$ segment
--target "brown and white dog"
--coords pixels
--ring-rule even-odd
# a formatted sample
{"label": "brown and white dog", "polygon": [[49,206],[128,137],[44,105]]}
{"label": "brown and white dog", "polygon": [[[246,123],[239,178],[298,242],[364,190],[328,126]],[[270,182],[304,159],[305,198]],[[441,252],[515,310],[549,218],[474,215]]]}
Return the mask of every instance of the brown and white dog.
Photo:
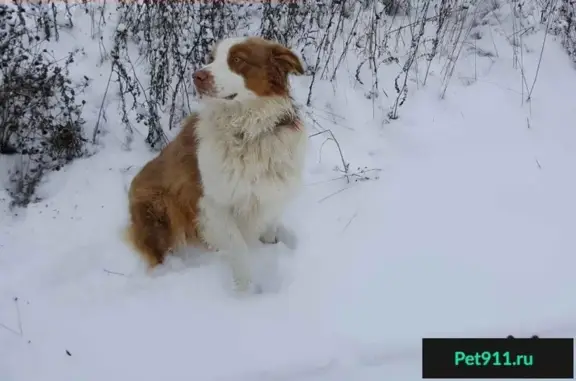
{"label": "brown and white dog", "polygon": [[175,139],[164,148],[160,155],[145,165],[132,181],[129,193],[130,224],[128,230],[128,238],[147,261],[151,268],[163,262],[167,254],[186,245],[199,246],[222,253],[230,262],[237,290],[248,291],[253,285],[247,261],[248,253],[262,243],[282,242],[293,249],[296,244],[294,234],[281,223],[283,211],[300,186],[303,171],[307,137],[297,110],[290,96],[288,77],[290,73],[303,74],[302,64],[294,53],[280,44],[259,38],[245,38],[231,38],[220,41],[212,52],[211,62],[194,74],[194,84],[200,96],[203,109],[184,120],[182,129]]}

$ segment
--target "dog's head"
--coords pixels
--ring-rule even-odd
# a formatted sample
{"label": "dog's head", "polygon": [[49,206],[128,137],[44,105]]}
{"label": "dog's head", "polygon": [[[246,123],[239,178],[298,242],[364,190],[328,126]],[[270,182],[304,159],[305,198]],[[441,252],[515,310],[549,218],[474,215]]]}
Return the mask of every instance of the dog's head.
{"label": "dog's head", "polygon": [[256,37],[226,38],[215,45],[212,51],[209,64],[194,73],[194,85],[202,98],[242,101],[271,96],[287,96],[289,92],[288,74],[303,74],[303,68],[300,59],[290,50],[280,44]]}

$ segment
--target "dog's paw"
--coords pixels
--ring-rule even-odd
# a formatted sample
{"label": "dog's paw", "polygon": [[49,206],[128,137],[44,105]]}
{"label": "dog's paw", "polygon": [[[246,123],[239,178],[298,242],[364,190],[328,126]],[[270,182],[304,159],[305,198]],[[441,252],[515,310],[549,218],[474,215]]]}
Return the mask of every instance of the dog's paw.
{"label": "dog's paw", "polygon": [[276,231],[271,230],[266,232],[259,238],[259,239],[261,243],[266,244],[277,244],[279,241]]}
{"label": "dog's paw", "polygon": [[260,237],[260,242],[264,244],[269,244],[271,245],[276,244],[280,242],[278,238],[275,236],[271,237],[273,238],[267,237]]}
{"label": "dog's paw", "polygon": [[279,226],[276,233],[277,240],[284,243],[289,249],[294,250],[297,248],[298,244],[298,240],[296,234],[290,229],[284,226]]}
{"label": "dog's paw", "polygon": [[263,294],[263,288],[260,284],[256,283],[251,280],[242,280],[234,279],[234,291],[237,296],[246,296],[259,294]]}

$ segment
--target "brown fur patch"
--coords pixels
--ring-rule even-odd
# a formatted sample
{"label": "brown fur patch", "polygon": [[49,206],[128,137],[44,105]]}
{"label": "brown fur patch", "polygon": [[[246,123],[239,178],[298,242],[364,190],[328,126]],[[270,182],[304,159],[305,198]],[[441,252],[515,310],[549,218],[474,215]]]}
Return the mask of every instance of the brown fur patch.
{"label": "brown fur patch", "polygon": [[287,48],[279,44],[257,37],[252,37],[245,42],[234,45],[230,50],[228,56],[228,65],[232,71],[244,77],[246,87],[259,96],[289,96],[289,91],[288,74],[303,74],[304,72],[302,65],[298,57],[291,51]]}
{"label": "brown fur patch", "polygon": [[198,114],[192,114],[183,123],[182,129],[176,138],[166,146],[158,156],[146,164],[134,178],[131,184],[129,192],[129,202],[130,224],[127,229],[126,234],[127,238],[140,253],[151,267],[161,264],[169,252],[185,244],[201,244],[197,234],[198,202],[203,193],[201,185],[197,159],[197,144],[195,128],[198,121]]}

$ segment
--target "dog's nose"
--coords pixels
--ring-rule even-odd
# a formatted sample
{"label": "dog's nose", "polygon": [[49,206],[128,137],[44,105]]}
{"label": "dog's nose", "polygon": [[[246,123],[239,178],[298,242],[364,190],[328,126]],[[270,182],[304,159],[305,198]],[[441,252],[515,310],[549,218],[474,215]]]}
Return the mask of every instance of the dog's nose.
{"label": "dog's nose", "polygon": [[206,81],[208,79],[209,75],[207,71],[205,70],[198,70],[193,74],[193,78],[195,82],[201,83]]}
{"label": "dog's nose", "polygon": [[214,79],[211,72],[206,69],[201,69],[193,73],[193,82],[195,87],[199,94],[204,95],[208,95],[214,93]]}

